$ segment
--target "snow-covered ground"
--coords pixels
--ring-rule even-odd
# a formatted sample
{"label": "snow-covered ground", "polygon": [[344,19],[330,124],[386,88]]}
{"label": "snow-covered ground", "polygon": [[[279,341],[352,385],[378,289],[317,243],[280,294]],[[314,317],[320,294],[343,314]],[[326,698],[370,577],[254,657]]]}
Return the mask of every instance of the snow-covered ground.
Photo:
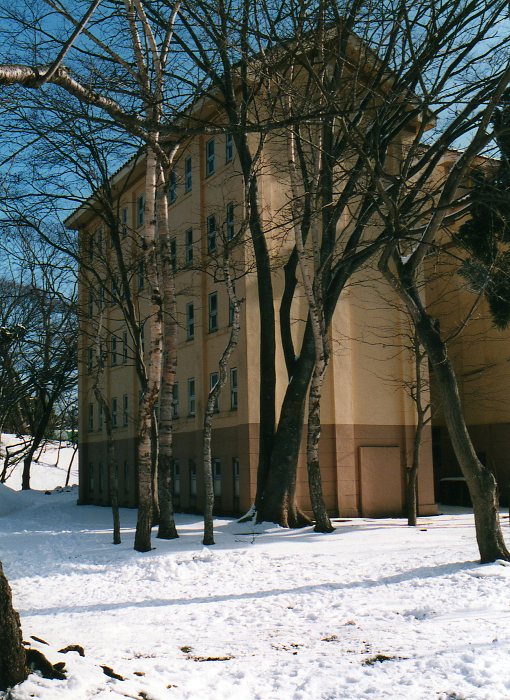
{"label": "snow-covered ground", "polygon": [[[49,642],[49,647],[32,642],[53,661],[66,661],[67,680],[49,681],[33,675],[13,692],[14,699],[81,700],[93,698],[138,698],[148,700],[283,700],[442,699],[510,699],[510,567],[502,564],[478,565],[472,515],[464,511],[424,519],[416,529],[407,528],[402,520],[354,520],[339,522],[333,535],[317,535],[310,530],[288,531],[216,519],[216,547],[201,546],[201,524],[197,516],[178,516],[179,541],[154,541],[155,550],[144,555],[132,551],[136,511],[122,509],[122,546],[111,545],[110,514],[107,508],[76,506],[76,490],[51,494],[14,492],[0,486],[0,556],[11,584],[26,640],[33,634]],[[57,651],[69,644],[82,644],[86,657]],[[107,665],[126,680],[107,678],[100,665]]]}
{"label": "snow-covered ground", "polygon": [[[78,484],[78,458],[77,453],[73,458],[74,448],[66,446],[70,443],[51,441],[44,444],[41,450],[37,451],[31,466],[31,488],[37,490],[52,490],[59,486],[64,486],[69,466],[71,466],[70,485]],[[0,445],[0,471],[3,467],[6,448],[13,454],[22,450],[24,445],[28,445],[29,438],[25,436],[17,436],[9,434],[2,434]],[[7,476],[6,485],[15,490],[21,489],[22,473],[22,465],[7,468]]]}

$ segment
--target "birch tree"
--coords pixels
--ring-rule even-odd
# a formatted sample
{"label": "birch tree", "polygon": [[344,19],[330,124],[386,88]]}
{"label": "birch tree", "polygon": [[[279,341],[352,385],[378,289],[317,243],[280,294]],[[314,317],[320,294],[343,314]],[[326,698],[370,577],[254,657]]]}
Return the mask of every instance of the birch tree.
{"label": "birch tree", "polygon": [[[165,183],[175,149],[163,147],[160,138],[160,125],[168,100],[163,99],[167,92],[165,72],[178,5],[169,10],[165,31],[159,35],[154,31],[140,2],[125,0],[122,11],[115,15],[101,14],[100,2],[94,2],[84,16],[76,15],[73,7],[55,6],[48,0],[47,4],[74,29],[45,66],[5,65],[0,69],[0,82],[5,85],[15,84],[33,88],[52,86],[62,89],[78,100],[91,106],[101,120],[101,114],[146,145],[146,161],[144,251],[145,267],[151,289],[150,330],[150,349],[148,354],[146,387],[142,386],[143,399],[139,413],[139,507],[134,549],[145,551],[151,548],[152,505],[154,493],[151,440],[154,409],[160,390],[162,369],[165,369],[164,393],[171,396],[175,363],[175,350],[170,343],[174,332],[170,327],[175,321],[171,268],[168,264],[168,255],[164,254],[159,268],[157,257],[168,245]],[[63,64],[72,57],[78,39],[84,40],[77,53],[82,52],[96,61],[95,80],[90,81],[76,57],[72,67],[82,69],[81,75]],[[171,417],[163,410],[163,424],[160,429],[163,453],[171,448]],[[171,508],[165,508],[162,515],[167,521],[161,523],[160,537],[175,536],[175,528],[172,524]],[[110,31],[120,28],[122,40],[119,48],[107,41],[105,33],[105,16],[111,25]],[[168,325],[165,335],[173,361],[162,366],[163,326]],[[124,74],[125,84],[119,89],[113,87],[114,83],[107,78],[113,65],[115,72]],[[134,113],[131,109],[130,100],[139,105],[140,113]],[[10,22],[21,23],[20,17],[10,13]],[[160,277],[161,273],[167,276],[164,285]],[[169,402],[163,397],[163,407]],[[161,461],[168,464],[168,458]]]}

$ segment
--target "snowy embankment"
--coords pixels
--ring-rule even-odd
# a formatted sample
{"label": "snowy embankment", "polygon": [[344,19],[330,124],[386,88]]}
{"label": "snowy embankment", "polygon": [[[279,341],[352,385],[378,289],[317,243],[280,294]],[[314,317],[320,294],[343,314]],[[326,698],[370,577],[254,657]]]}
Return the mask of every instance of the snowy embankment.
{"label": "snowy embankment", "polygon": [[[7,501],[11,512],[0,518],[0,555],[9,578],[26,640],[33,634],[47,641],[49,646],[35,643],[51,661],[66,662],[67,680],[49,681],[33,675],[12,693],[15,700],[113,698],[220,700],[368,699],[499,699],[510,698],[510,567],[498,563],[479,566],[471,514],[461,512],[421,520],[418,529],[407,528],[402,520],[356,520],[339,522],[333,535],[318,535],[309,530],[287,531],[217,519],[215,530],[217,545],[206,550],[201,544],[200,520],[193,516],[178,516],[179,541],[154,541],[155,550],[141,555],[132,550],[136,512],[122,509],[123,545],[111,545],[109,509],[76,506],[76,491],[26,494],[0,490],[0,510]],[[86,657],[57,651],[70,644],[82,645]],[[111,679],[100,666],[107,665],[126,680]]]}

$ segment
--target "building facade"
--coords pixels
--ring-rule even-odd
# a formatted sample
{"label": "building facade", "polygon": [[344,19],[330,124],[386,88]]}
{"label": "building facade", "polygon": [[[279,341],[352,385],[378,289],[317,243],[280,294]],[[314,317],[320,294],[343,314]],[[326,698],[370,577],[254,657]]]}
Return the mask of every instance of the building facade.
{"label": "building facade", "polygon": [[[363,269],[342,296],[333,319],[331,331],[332,355],[324,387],[322,407],[321,468],[326,505],[331,514],[343,517],[401,515],[404,511],[405,471],[411,460],[416,410],[406,388],[412,380],[413,364],[398,334],[406,322],[396,304],[386,303],[389,292],[375,272]],[[243,185],[232,140],[228,135],[197,136],[183,148],[170,181],[168,193],[172,256],[177,290],[178,356],[174,404],[174,464],[173,477],[175,508],[189,511],[200,510],[203,501],[202,454],[202,429],[204,409],[210,387],[217,380],[218,360],[230,334],[231,310],[225,284],[217,281],[210,263],[223,237],[229,239],[243,217]],[[81,321],[79,394],[80,436],[80,503],[108,504],[108,490],[105,419],[93,391],[99,385],[111,410],[121,505],[136,506],[136,445],[139,387],[133,360],[133,346],[122,312],[122,300],[115,297],[115,261],[100,204],[87,204],[70,217],[68,225],[79,230],[84,264],[80,284]],[[231,359],[227,382],[219,399],[213,426],[212,449],[216,513],[241,514],[250,508],[255,498],[258,455],[259,413],[259,339],[264,330],[260,328],[256,276],[249,242],[233,251],[236,268],[242,272],[236,282],[236,295],[242,300],[240,341]],[[139,258],[145,223],[144,162],[128,164],[112,180],[116,211],[123,230],[123,246],[128,250],[130,283],[141,317],[148,314],[147,286]],[[289,190],[275,154],[265,153],[265,166],[258,177],[267,229],[288,200]],[[423,443],[418,489],[419,513],[435,513],[431,438],[428,432]],[[283,291],[283,271],[277,261],[291,241],[276,230],[268,235],[274,263],[273,280],[277,304]],[[298,470],[297,499],[302,508],[310,511],[303,443]],[[281,405],[288,380],[281,345],[277,342],[277,405]],[[303,332],[307,304],[302,294],[292,308],[296,338]],[[99,378],[94,368],[99,332],[103,337],[104,370]],[[104,276],[112,278],[110,298],[97,281]]]}

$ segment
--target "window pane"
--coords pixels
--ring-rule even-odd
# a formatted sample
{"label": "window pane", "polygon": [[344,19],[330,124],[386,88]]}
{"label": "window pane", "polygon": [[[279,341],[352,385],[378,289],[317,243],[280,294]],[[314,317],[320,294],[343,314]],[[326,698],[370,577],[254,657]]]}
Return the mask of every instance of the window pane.
{"label": "window pane", "polygon": [[215,144],[214,139],[210,139],[206,144],[206,176],[209,176],[213,174],[215,169]]}
{"label": "window pane", "polygon": [[210,294],[208,298],[209,306],[209,332],[213,332],[217,330],[218,326],[218,318],[217,297],[217,293],[215,292]]}
{"label": "window pane", "polygon": [[[218,383],[219,381],[219,376],[218,372],[214,372],[210,374],[209,387],[210,392]],[[214,411],[217,412],[219,411],[219,397],[216,397],[215,403],[214,406]]]}
{"label": "window pane", "polygon": [[189,461],[190,485],[190,496],[195,498],[197,494],[197,476],[196,465],[195,460],[191,459]]}
{"label": "window pane", "polygon": [[239,499],[240,493],[240,478],[239,459],[234,457],[232,461],[233,473],[233,494],[235,499]]}
{"label": "window pane", "polygon": [[192,158],[188,156],[185,160],[185,192],[190,192],[192,189]]}
{"label": "window pane", "polygon": [[210,215],[207,219],[207,244],[208,252],[212,253],[216,251],[216,220],[215,215]]}
{"label": "window pane", "polygon": [[186,264],[191,264],[193,260],[193,233],[192,229],[188,229],[185,233],[185,260]]}
{"label": "window pane", "polygon": [[173,395],[172,402],[172,412],[173,418],[178,418],[179,414],[179,387],[177,381],[173,386],[172,391]]}
{"label": "window pane", "polygon": [[169,182],[168,196],[170,205],[176,201],[177,193],[177,180],[175,171],[172,171],[170,175]]}
{"label": "window pane", "polygon": [[235,232],[234,225],[234,205],[232,202],[227,205],[226,214],[226,224],[227,240],[231,240],[234,236]]}
{"label": "window pane", "polygon": [[112,398],[111,409],[111,416],[112,428],[116,428],[117,426],[117,398]]}
{"label": "window pane", "polygon": [[191,417],[195,415],[196,406],[195,385],[195,381],[193,377],[188,380],[188,412]]}
{"label": "window pane", "polygon": [[226,163],[232,161],[233,157],[233,138],[232,134],[227,134],[226,136],[225,149],[225,159]]}
{"label": "window pane", "polygon": [[189,340],[193,339],[194,335],[194,308],[193,303],[188,303],[186,307],[186,325],[187,339]]}
{"label": "window pane", "polygon": [[139,226],[143,225],[144,221],[144,214],[145,200],[144,195],[142,195],[138,197],[137,204],[137,222],[138,226]]}
{"label": "window pane", "polygon": [[237,374],[237,368],[232,368],[230,373],[231,383],[231,409],[235,411],[238,407],[238,397]]}
{"label": "window pane", "polygon": [[213,473],[213,481],[214,495],[217,497],[221,495],[221,463],[219,459],[212,459]]}
{"label": "window pane", "polygon": [[173,462],[173,496],[180,496],[180,467],[179,462],[176,458]]}

